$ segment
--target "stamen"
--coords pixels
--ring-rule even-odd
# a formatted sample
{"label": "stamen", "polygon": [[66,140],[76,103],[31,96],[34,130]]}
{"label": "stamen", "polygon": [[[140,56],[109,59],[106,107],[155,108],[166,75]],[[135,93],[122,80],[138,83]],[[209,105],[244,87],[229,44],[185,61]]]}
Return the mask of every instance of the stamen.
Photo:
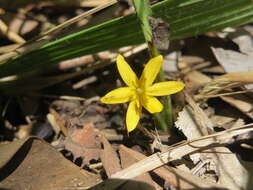
{"label": "stamen", "polygon": [[142,94],[143,93],[143,89],[139,88],[137,88],[136,91],[138,94]]}

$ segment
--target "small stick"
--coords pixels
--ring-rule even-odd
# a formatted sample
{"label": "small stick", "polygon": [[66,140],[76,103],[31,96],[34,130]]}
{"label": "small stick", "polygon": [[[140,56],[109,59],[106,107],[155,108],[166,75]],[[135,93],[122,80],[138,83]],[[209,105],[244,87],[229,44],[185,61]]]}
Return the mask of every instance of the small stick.
{"label": "small stick", "polygon": [[72,18],[61,24],[44,33],[43,33],[39,36],[37,37],[41,38],[45,36],[60,30],[64,28],[81,20],[97,12],[114,4],[117,3],[117,0],[110,0],[112,1],[107,1],[103,4],[92,9],[86,12],[85,12],[82,14]]}
{"label": "small stick", "polygon": [[16,43],[20,44],[24,44],[26,41],[20,36],[16,33],[12,31],[10,31],[8,26],[0,19],[0,31],[10,40]]}
{"label": "small stick", "polygon": [[118,172],[112,175],[111,178],[126,179],[131,179],[140,175],[144,173],[155,169],[174,160],[179,159],[186,155],[193,154],[210,148],[223,146],[226,144],[231,144],[236,140],[235,137],[241,134],[247,133],[253,131],[253,124],[249,124],[241,127],[229,129],[224,131],[209,135],[205,136],[189,141],[183,142],[175,146],[170,147],[166,152],[156,153]]}
{"label": "small stick", "polygon": [[63,96],[53,95],[43,94],[33,93],[29,93],[30,96],[35,96],[48,98],[55,99],[70,100],[85,101],[86,99],[81,97],[73,96]]}
{"label": "small stick", "polygon": [[193,98],[196,100],[206,99],[218,97],[223,96],[228,96],[237,94],[241,94],[249,92],[252,92],[253,90],[253,89],[247,89],[249,90],[245,90],[234,92],[224,93],[213,95],[197,95]]}

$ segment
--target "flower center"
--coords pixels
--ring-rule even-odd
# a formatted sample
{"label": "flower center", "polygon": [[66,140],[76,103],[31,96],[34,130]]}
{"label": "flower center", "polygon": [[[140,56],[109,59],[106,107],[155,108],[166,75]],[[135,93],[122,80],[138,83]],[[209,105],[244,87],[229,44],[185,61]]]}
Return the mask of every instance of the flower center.
{"label": "flower center", "polygon": [[142,88],[137,88],[136,91],[138,95],[140,95],[144,92]]}

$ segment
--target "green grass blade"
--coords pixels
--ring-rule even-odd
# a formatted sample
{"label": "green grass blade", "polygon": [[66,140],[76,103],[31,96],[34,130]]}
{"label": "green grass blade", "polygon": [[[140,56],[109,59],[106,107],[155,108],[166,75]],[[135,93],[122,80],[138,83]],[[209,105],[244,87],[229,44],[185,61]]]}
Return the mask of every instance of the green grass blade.
{"label": "green grass blade", "polygon": [[149,16],[153,15],[152,14],[152,11],[150,6],[149,4],[149,0],[135,0],[131,1],[133,2],[136,12],[140,22],[143,33],[145,40],[145,41],[150,42],[152,39],[152,29],[149,23]]}
{"label": "green grass blade", "polygon": [[[105,50],[114,49],[125,46],[137,44],[144,42],[144,38],[142,32],[135,15],[130,15],[125,17],[117,18],[111,21],[102,24],[79,32],[49,43],[41,48],[22,56],[16,57],[0,64],[0,76],[2,77],[30,72],[36,70],[42,72],[57,67],[57,62],[68,59],[88,54],[96,53]],[[248,23],[253,21],[253,4],[251,0],[166,0],[153,6],[152,9],[154,17],[160,17],[165,21],[169,23],[171,31],[171,39],[180,39],[191,36],[195,36],[204,32],[218,30],[230,26],[237,26],[243,24]]]}

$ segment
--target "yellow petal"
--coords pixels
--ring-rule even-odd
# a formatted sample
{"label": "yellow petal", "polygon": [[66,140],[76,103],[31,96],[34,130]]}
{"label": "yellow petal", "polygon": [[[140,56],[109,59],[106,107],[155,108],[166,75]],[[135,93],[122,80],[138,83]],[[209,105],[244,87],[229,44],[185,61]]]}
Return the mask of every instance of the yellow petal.
{"label": "yellow petal", "polygon": [[117,64],[117,67],[120,74],[123,80],[128,86],[133,87],[137,87],[138,81],[138,79],[136,75],[128,64],[125,60],[123,56],[119,55],[118,55],[116,60]]}
{"label": "yellow petal", "polygon": [[150,96],[143,96],[141,100],[141,103],[145,109],[149,111],[149,112],[153,114],[154,113],[161,112],[163,108],[163,106],[158,99]]}
{"label": "yellow petal", "polygon": [[163,58],[160,54],[160,56],[155,57],[149,60],[149,61],[145,67],[143,71],[141,76],[140,81],[141,86],[145,88],[153,83],[156,77],[160,70],[161,66],[163,63]]}
{"label": "yellow petal", "polygon": [[123,88],[119,88],[111,91],[101,98],[100,101],[107,104],[111,104],[124,103],[130,101],[133,96],[135,95],[135,91],[131,88],[129,87],[121,87]]}
{"label": "yellow petal", "polygon": [[184,83],[176,81],[166,81],[168,82],[163,82],[155,83],[155,84],[151,86],[146,89],[146,94],[152,96],[161,96],[173,94],[178,92],[182,90],[184,87],[185,86]]}
{"label": "yellow petal", "polygon": [[129,132],[133,131],[136,127],[140,119],[141,113],[141,107],[138,107],[137,105],[137,101],[131,101],[128,108],[126,116],[126,124],[128,132]]}

